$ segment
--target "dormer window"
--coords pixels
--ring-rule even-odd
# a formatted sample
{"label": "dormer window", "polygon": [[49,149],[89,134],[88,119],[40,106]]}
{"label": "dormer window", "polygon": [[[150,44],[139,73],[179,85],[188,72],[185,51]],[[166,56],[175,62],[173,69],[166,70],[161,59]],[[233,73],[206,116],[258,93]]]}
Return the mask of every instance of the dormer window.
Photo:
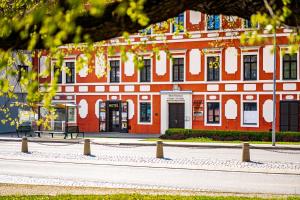
{"label": "dormer window", "polygon": [[172,32],[184,32],[184,13],[180,13],[179,16],[178,16],[174,18],[174,24],[172,26]]}
{"label": "dormer window", "polygon": [[220,30],[220,16],[218,15],[207,15],[207,30]]}

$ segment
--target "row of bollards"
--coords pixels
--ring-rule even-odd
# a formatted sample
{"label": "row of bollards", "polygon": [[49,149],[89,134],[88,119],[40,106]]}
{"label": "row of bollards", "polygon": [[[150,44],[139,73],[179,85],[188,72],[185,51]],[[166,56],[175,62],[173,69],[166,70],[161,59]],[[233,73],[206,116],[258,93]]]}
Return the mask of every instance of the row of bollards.
{"label": "row of bollards", "polygon": [[[250,162],[250,148],[249,143],[246,142],[242,144],[242,162]],[[156,148],[156,158],[163,159],[164,157],[163,146],[163,142],[161,141],[157,141]],[[84,149],[83,154],[87,156],[90,156],[91,154],[90,139],[84,139]],[[22,140],[21,152],[26,153],[28,153],[28,142],[27,137],[23,137]]]}
{"label": "row of bollards", "polygon": [[[85,139],[84,142],[84,150],[83,154],[89,156],[91,155],[90,140],[91,139]],[[26,153],[30,152],[28,150],[28,142],[27,137],[23,137],[22,140],[21,148],[21,152]]]}

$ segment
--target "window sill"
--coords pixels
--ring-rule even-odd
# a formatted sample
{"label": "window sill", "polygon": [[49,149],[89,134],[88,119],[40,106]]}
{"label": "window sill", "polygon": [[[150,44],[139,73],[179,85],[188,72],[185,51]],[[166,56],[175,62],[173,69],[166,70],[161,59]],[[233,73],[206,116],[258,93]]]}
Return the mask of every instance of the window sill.
{"label": "window sill", "polygon": [[241,127],[249,127],[256,128],[260,126],[257,124],[242,124]]}
{"label": "window sill", "polygon": [[206,123],[205,126],[221,126],[221,123]]}

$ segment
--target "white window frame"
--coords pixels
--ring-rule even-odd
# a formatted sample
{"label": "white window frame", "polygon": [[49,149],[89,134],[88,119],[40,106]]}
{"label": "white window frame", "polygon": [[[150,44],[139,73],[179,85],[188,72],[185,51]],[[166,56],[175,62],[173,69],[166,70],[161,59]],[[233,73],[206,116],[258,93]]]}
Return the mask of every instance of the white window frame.
{"label": "white window frame", "polygon": [[140,68],[138,71],[138,82],[142,84],[147,84],[152,82],[153,78],[153,60],[150,56],[147,56],[143,57],[143,61],[145,59],[150,59],[150,65],[151,63],[150,68],[150,82],[141,82],[140,72]]}
{"label": "white window frame", "polygon": [[[254,52],[245,52],[245,51],[243,52],[242,50],[241,55],[241,80],[244,81],[246,82],[244,83],[257,82],[260,80],[259,72],[260,66],[259,68],[260,64],[259,59],[260,61],[259,53],[258,51]],[[256,55],[257,57],[257,80],[244,80],[244,55]]]}
{"label": "white window frame", "polygon": [[[108,58],[107,60],[109,68],[108,66],[107,69],[107,83],[111,84],[112,85],[119,85],[122,81],[122,65],[121,58]],[[120,66],[119,67],[120,73],[119,82],[110,82],[110,61],[119,61]]]}
{"label": "white window frame", "polygon": [[[184,30],[186,30],[186,22],[187,24],[186,17],[187,19],[186,15],[186,11],[183,12],[184,16],[184,27],[183,25],[184,28],[183,32],[179,32],[178,34],[184,34],[185,31]],[[170,33],[172,34],[176,32],[173,32],[173,23],[170,23]]]}
{"label": "white window frame", "polygon": [[[63,63],[62,67],[61,70],[62,68],[61,74],[62,72],[62,83],[58,83],[58,85],[73,85],[77,83],[77,76],[76,63],[76,59],[74,58],[75,59],[71,58],[73,59],[64,60]],[[74,62],[74,83],[66,83],[66,72],[65,70],[66,66],[66,62]],[[56,62],[56,60],[51,60],[51,82],[54,78],[54,66]]]}
{"label": "white window frame", "polygon": [[300,63],[299,54],[299,50],[296,52],[297,56],[297,79],[293,80],[287,80],[283,79],[283,58],[284,54],[283,56],[282,52],[284,49],[287,54],[288,52],[288,51],[287,47],[280,47],[280,80],[286,82],[295,82],[300,81]]}
{"label": "white window frame", "polygon": [[[151,100],[140,100],[140,96],[142,95],[139,95],[138,97],[139,99],[138,104],[137,108],[138,106],[138,124],[141,125],[152,125],[153,121],[153,109],[152,96],[151,98],[150,96]],[[141,122],[140,119],[140,103],[150,103],[151,109],[151,113],[150,122]]]}
{"label": "white window frame", "polygon": [[[179,83],[184,83],[186,80],[186,55],[172,55],[172,57],[170,60],[170,82],[172,83],[181,84]],[[173,81],[173,63],[172,58],[179,58],[183,58],[184,62],[183,63],[184,77],[183,81]]]}
{"label": "white window frame", "polygon": [[[205,54],[205,58],[204,65],[205,63],[204,70],[204,81],[210,84],[211,83],[220,83],[222,80],[222,54],[220,53],[207,53],[209,54]],[[207,72],[207,57],[216,57],[214,56],[219,56],[220,60],[219,61],[219,81],[208,81]]]}
{"label": "white window frame", "polygon": [[[207,95],[205,96],[204,111],[204,125],[207,126],[221,126],[222,124],[222,101],[220,96],[220,100],[207,100]],[[216,123],[207,123],[207,113],[208,115],[207,107],[207,103],[219,103],[220,120],[218,124]]]}
{"label": "white window frame", "polygon": [[205,14],[205,21],[204,19],[205,25],[205,31],[210,32],[208,33],[219,32],[223,30],[222,25],[223,25],[222,22],[223,15],[219,15],[220,17],[220,29],[218,30],[208,30],[207,25],[207,18],[208,14]]}
{"label": "white window frame", "polygon": [[[259,126],[260,118],[259,114],[260,110],[259,105],[259,97],[257,94],[257,99],[255,100],[243,100],[243,95],[241,95],[241,103],[240,107],[241,111],[241,118],[240,116],[241,120],[240,125],[242,127],[253,127],[258,128]],[[244,124],[244,103],[256,103],[257,107],[257,113],[258,117],[257,124]]]}

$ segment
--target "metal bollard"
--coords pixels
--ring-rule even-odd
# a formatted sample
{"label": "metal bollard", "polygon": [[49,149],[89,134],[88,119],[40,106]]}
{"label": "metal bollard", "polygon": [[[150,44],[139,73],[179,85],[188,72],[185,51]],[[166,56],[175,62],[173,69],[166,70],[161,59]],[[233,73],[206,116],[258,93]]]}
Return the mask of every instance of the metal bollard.
{"label": "metal bollard", "polygon": [[157,158],[164,158],[163,147],[163,142],[161,141],[157,141],[156,157]]}
{"label": "metal bollard", "polygon": [[91,155],[90,140],[91,139],[84,139],[84,155],[88,155],[87,156]]}
{"label": "metal bollard", "polygon": [[242,162],[250,162],[250,149],[249,144],[248,142],[244,142],[242,145]]}
{"label": "metal bollard", "polygon": [[23,136],[25,137],[22,137],[22,143],[21,148],[21,152],[26,153],[28,153],[28,142],[27,137]]}

